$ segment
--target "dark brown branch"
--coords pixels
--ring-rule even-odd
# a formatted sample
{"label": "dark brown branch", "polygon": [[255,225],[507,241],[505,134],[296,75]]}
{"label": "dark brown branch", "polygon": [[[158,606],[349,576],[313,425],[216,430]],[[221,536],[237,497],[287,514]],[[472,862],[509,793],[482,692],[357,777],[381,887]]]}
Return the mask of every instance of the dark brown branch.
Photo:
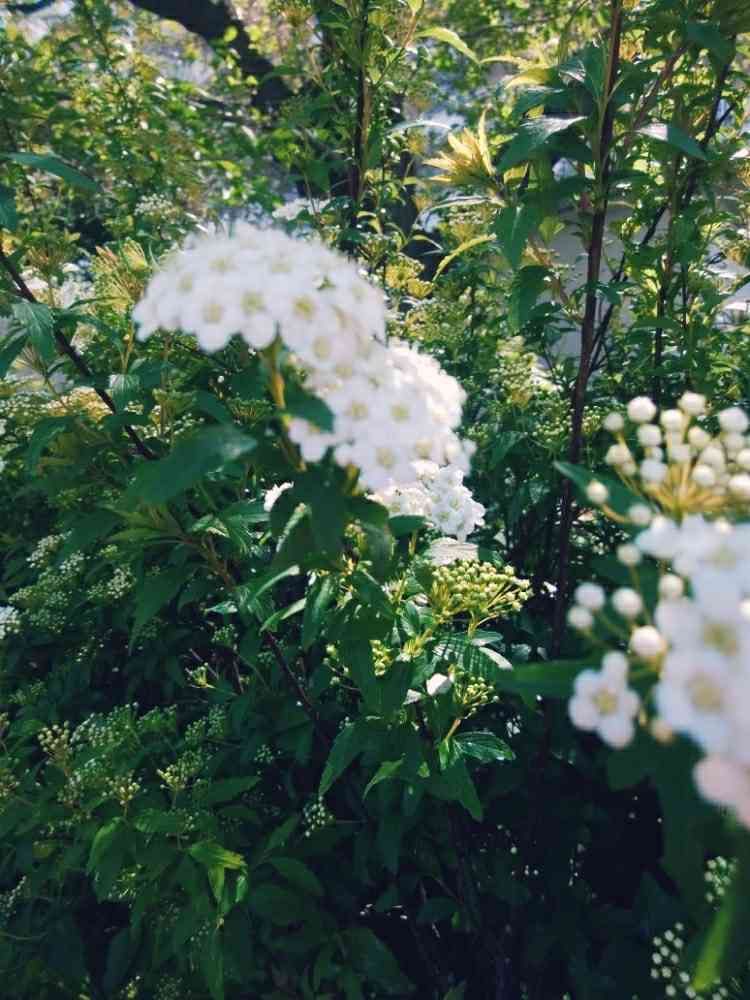
{"label": "dark brown branch", "polygon": [[[581,344],[578,371],[573,391],[572,404],[571,433],[568,460],[577,465],[581,455],[583,440],[583,425],[586,391],[591,372],[596,339],[596,316],[606,218],[608,207],[611,169],[611,151],[614,122],[614,104],[612,97],[619,71],[622,24],[622,10],[619,0],[613,0],[611,8],[611,21],[608,62],[604,96],[606,103],[602,119],[599,147],[600,181],[589,246],[584,314],[581,329]],[[556,599],[555,603],[552,642],[552,656],[559,654],[564,628],[570,565],[571,534],[574,521],[573,485],[566,477],[562,489],[558,549],[559,555]]]}
{"label": "dark brown branch", "polygon": [[258,81],[258,89],[251,102],[259,110],[270,111],[292,96],[292,91],[280,77],[274,64],[251,46],[246,28],[243,22],[231,12],[229,4],[226,0],[215,2],[208,0],[129,0],[133,5],[165,19],[176,21],[190,32],[199,36],[211,46],[223,43],[233,52],[243,75],[255,77]]}
{"label": "dark brown branch", "polygon": [[[80,373],[89,380],[93,380],[93,373],[86,363],[61,331],[55,327],[54,336],[59,351],[68,357]],[[18,290],[20,296],[30,303],[36,303],[37,299],[10,258],[6,255],[0,245],[0,262],[7,272]],[[124,425],[124,430],[141,456],[146,459],[156,459],[155,455],[141,439],[130,425]],[[115,403],[109,394],[104,390],[93,386],[94,390],[114,415],[118,412]]]}

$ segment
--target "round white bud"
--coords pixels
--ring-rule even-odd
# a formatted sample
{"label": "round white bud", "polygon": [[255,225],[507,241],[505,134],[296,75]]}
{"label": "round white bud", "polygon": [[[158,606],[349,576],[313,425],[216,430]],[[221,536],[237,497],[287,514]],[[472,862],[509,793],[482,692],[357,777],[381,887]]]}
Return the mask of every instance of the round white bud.
{"label": "round white bud", "polygon": [[728,484],[730,492],[734,495],[744,500],[750,499],[750,475],[746,473],[739,473],[730,478]]}
{"label": "round white bud", "polygon": [[679,409],[670,409],[662,412],[660,418],[661,425],[665,430],[675,432],[682,432],[685,425],[685,416]]}
{"label": "round white bud", "polygon": [[748,418],[744,411],[739,407],[731,407],[721,411],[718,415],[718,419],[722,430],[726,432],[731,432],[744,433],[748,427]]}
{"label": "round white bud", "polygon": [[640,444],[645,447],[651,447],[658,446],[661,442],[662,436],[660,428],[656,425],[651,423],[639,426],[637,430],[637,437]]}
{"label": "round white bud", "polygon": [[635,462],[631,459],[624,463],[619,467],[619,471],[626,476],[634,476],[637,471],[637,466]]}
{"label": "round white bud", "polygon": [[722,442],[727,452],[731,454],[736,454],[745,446],[745,436],[736,432],[727,432],[722,435]]}
{"label": "round white bud", "polygon": [[687,435],[689,443],[698,449],[704,448],[711,442],[711,436],[702,428],[696,426],[690,428]]}
{"label": "round white bud", "polygon": [[640,614],[643,608],[643,602],[639,594],[633,588],[619,588],[613,593],[611,598],[612,604],[616,611],[623,617],[629,619],[634,619]]}
{"label": "round white bud", "polygon": [[581,631],[585,631],[591,628],[594,620],[591,611],[584,607],[579,605],[573,605],[569,610],[567,614],[567,622],[574,628]]}
{"label": "round white bud", "polygon": [[591,481],[586,488],[586,494],[589,500],[596,505],[600,505],[605,503],[609,496],[609,492],[606,486],[602,483],[598,481]]}
{"label": "round white bud", "polygon": [[685,443],[681,443],[669,449],[669,457],[671,461],[678,463],[685,463],[690,461],[691,457],[691,446]]}
{"label": "round white bud", "polygon": [[702,463],[708,465],[717,470],[723,469],[725,465],[725,456],[723,450],[719,445],[713,444],[703,449],[699,457]]}
{"label": "round white bud", "polygon": [[646,504],[633,504],[628,510],[628,517],[636,526],[647,526],[651,521],[653,515],[652,511]]}
{"label": "round white bud", "polygon": [[613,411],[606,415],[603,422],[603,425],[606,430],[612,433],[618,433],[624,428],[624,420],[621,414]]}
{"label": "round white bud", "polygon": [[657,484],[663,482],[667,474],[667,466],[661,461],[657,459],[645,459],[640,465],[640,474],[642,479],[647,482]]}
{"label": "round white bud", "polygon": [[735,457],[736,463],[742,468],[746,470],[750,470],[750,448],[743,448]]}
{"label": "round white bud", "polygon": [[641,552],[635,544],[631,543],[623,543],[617,547],[616,551],[617,559],[624,565],[628,567],[633,567],[637,565],[641,562],[642,556]]}
{"label": "round white bud", "polygon": [[660,597],[664,600],[676,600],[682,597],[684,593],[684,581],[677,574],[667,573],[660,578],[658,587]]}
{"label": "round white bud", "polygon": [[706,402],[706,397],[698,393],[688,391],[683,394],[678,401],[679,408],[686,414],[690,416],[699,416],[705,412]]}
{"label": "round white bud", "polygon": [[616,443],[609,447],[605,455],[605,462],[609,465],[616,466],[620,466],[632,459],[631,454],[627,446],[623,443]]}
{"label": "round white bud", "polygon": [[600,610],[603,606],[605,602],[605,593],[602,587],[592,582],[586,582],[581,584],[576,588],[574,596],[576,601],[582,608],[592,612]]}
{"label": "round white bud", "polygon": [[697,464],[692,471],[691,476],[692,480],[698,485],[705,488],[710,488],[716,484],[716,475],[714,471],[710,466],[703,464]]}
{"label": "round white bud", "polygon": [[651,399],[644,396],[632,398],[627,406],[627,414],[630,420],[637,423],[645,423],[651,421],[657,412],[657,408]]}
{"label": "round white bud", "polygon": [[635,654],[644,659],[653,659],[663,654],[666,650],[666,643],[662,635],[655,627],[649,625],[636,628],[633,632],[630,639],[630,645]]}

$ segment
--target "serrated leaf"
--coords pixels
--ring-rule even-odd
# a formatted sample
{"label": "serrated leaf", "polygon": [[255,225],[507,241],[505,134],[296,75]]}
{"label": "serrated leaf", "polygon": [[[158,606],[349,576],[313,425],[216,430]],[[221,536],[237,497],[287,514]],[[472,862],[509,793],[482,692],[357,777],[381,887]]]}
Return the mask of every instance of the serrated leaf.
{"label": "serrated leaf", "polygon": [[18,215],[15,200],[15,193],[13,189],[5,185],[0,185],[0,228],[4,228],[11,232],[16,230],[18,222]]}
{"label": "serrated leaf", "polygon": [[454,738],[454,742],[464,756],[472,757],[483,763],[488,763],[511,760],[515,759],[515,754],[507,744],[493,733],[487,732],[470,732],[461,733]]}
{"label": "serrated leaf", "polygon": [[416,37],[431,38],[449,45],[457,51],[468,58],[475,63],[479,62],[478,57],[456,32],[448,28],[438,26],[424,29],[417,33]]}
{"label": "serrated leaf", "polygon": [[291,885],[309,895],[321,898],[324,894],[324,890],[317,876],[303,863],[297,859],[289,858],[273,858],[268,861]]}
{"label": "serrated leaf", "polygon": [[362,799],[366,798],[371,789],[383,781],[393,776],[400,770],[404,763],[405,757],[392,761],[385,761],[381,763],[375,774],[370,780],[364,790]]}
{"label": "serrated leaf", "polygon": [[43,303],[20,300],[13,305],[11,323],[11,329],[26,333],[32,345],[43,360],[49,361],[56,356],[56,348],[54,338],[54,319],[51,309]]}
{"label": "serrated leaf", "polygon": [[509,326],[512,332],[519,332],[528,321],[538,299],[545,289],[549,269],[538,265],[531,265],[520,268],[514,276],[508,306],[508,318]]}
{"label": "serrated leaf", "polygon": [[208,790],[202,797],[201,802],[206,805],[213,805],[228,802],[255,787],[261,779],[257,776],[248,776],[214,780]]}
{"label": "serrated leaf", "polygon": [[137,594],[134,623],[131,635],[131,645],[145,624],[151,620],[160,610],[174,598],[186,578],[184,569],[172,569],[154,576],[146,576],[137,589]]}
{"label": "serrated leaf", "polygon": [[569,129],[578,123],[584,120],[583,116],[565,118],[546,116],[524,121],[519,128],[517,133],[503,153],[497,167],[498,173],[503,173],[537,155],[551,138]]}
{"label": "serrated leaf", "polygon": [[126,494],[126,499],[130,501],[140,501],[147,504],[163,504],[197,484],[203,477],[248,454],[255,447],[256,441],[233,425],[220,425],[204,428],[182,438],[166,458],[141,464],[137,469],[134,480]]}
{"label": "serrated leaf", "polygon": [[187,852],[194,860],[207,867],[215,867],[219,866],[229,869],[243,869],[246,864],[243,856],[235,852],[230,851],[213,841],[205,840],[192,845]]}
{"label": "serrated leaf", "polygon": [[661,123],[652,123],[637,130],[637,133],[647,138],[669,145],[694,158],[706,161],[707,157],[701,147],[695,139],[686,133],[676,125]]}
{"label": "serrated leaf", "polygon": [[308,593],[303,620],[301,644],[303,650],[308,650],[319,636],[324,620],[325,615],[334,597],[337,587],[335,579],[331,576],[317,578]]}
{"label": "serrated leaf", "polygon": [[70,184],[81,189],[96,192],[101,190],[98,184],[82,173],[69,165],[53,154],[15,153],[0,154],[0,158],[4,158],[24,166],[28,166],[56,176]]}
{"label": "serrated leaf", "polygon": [[319,785],[319,794],[324,795],[341,775],[351,764],[370,744],[373,731],[366,721],[360,719],[356,722],[345,726],[337,736],[330,751]]}

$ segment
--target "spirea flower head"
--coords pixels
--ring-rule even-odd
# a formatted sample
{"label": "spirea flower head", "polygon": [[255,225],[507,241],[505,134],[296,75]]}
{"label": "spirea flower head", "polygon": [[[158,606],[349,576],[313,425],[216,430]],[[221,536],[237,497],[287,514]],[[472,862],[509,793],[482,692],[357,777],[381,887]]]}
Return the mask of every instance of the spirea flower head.
{"label": "spirea flower head", "polygon": [[634,720],[640,705],[638,695],[627,686],[628,662],[622,654],[612,652],[605,655],[600,671],[587,669],[577,675],[573,696],[569,702],[568,709],[571,720],[577,728],[594,731],[607,743],[615,747],[623,747],[631,741],[634,733]]}
{"label": "spirea flower head", "polygon": [[[333,431],[325,431],[299,417],[290,421],[286,431],[305,461],[319,461],[330,449],[339,465],[359,467],[362,486],[373,491],[414,480],[416,462],[426,461],[467,471],[472,447],[456,435],[465,395],[457,381],[442,370],[436,360],[395,339],[385,344],[386,307],[382,293],[365,279],[353,263],[317,241],[300,241],[282,232],[243,225],[231,233],[197,236],[169,259],[152,280],[133,314],[142,339],[162,328],[193,334],[203,349],[210,352],[225,347],[233,335],[240,335],[254,350],[266,350],[278,337],[306,374],[308,388],[327,403],[334,416]],[[456,521],[447,514],[435,523],[447,533],[462,533],[459,523],[453,529],[441,522]]]}
{"label": "spirea flower head", "polygon": [[372,497],[387,507],[392,515],[412,515],[424,517],[446,536],[453,536],[462,542],[477,528],[484,524],[485,507],[475,500],[467,487],[463,485],[463,470],[451,465],[440,467],[432,462],[418,462],[417,466],[418,478],[413,482],[405,484],[393,483]]}

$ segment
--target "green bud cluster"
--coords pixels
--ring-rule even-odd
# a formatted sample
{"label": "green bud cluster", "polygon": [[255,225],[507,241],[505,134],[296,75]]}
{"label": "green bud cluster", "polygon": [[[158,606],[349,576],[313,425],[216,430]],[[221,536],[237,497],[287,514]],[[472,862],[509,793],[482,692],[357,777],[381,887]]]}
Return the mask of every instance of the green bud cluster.
{"label": "green bud cluster", "polygon": [[306,828],[305,833],[305,837],[310,837],[313,833],[318,831],[333,823],[335,818],[326,806],[322,796],[317,796],[310,802],[305,805],[302,812],[302,817],[303,823]]}
{"label": "green bud cluster", "polygon": [[517,612],[530,595],[530,583],[516,576],[513,566],[498,567],[491,563],[478,560],[459,560],[435,569],[429,597],[430,603],[439,615],[445,619],[468,614],[474,623]]}
{"label": "green bud cluster", "polygon": [[387,672],[393,661],[394,657],[392,652],[384,643],[379,640],[371,640],[371,645],[373,660],[374,671],[377,676],[382,676]]}
{"label": "green bud cluster", "polygon": [[491,703],[498,703],[499,699],[492,685],[482,678],[473,676],[467,671],[458,668],[453,671],[454,689],[454,698],[461,708],[464,717],[468,717],[474,714]]}
{"label": "green bud cluster", "polygon": [[704,878],[707,885],[705,896],[708,903],[718,905],[723,899],[733,879],[736,869],[736,860],[730,860],[722,856],[718,856],[708,860]]}

